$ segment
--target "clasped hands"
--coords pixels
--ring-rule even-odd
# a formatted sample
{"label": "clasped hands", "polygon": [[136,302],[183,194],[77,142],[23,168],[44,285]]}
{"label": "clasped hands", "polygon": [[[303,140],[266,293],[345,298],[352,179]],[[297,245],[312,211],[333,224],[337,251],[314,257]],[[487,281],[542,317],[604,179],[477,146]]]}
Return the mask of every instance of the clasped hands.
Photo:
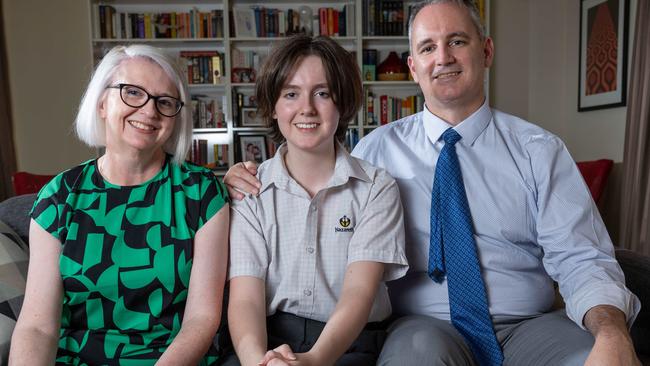
{"label": "clasped hands", "polygon": [[257,365],[264,366],[302,366],[319,365],[313,354],[309,352],[303,353],[294,353],[288,344],[284,344],[274,349],[268,351]]}

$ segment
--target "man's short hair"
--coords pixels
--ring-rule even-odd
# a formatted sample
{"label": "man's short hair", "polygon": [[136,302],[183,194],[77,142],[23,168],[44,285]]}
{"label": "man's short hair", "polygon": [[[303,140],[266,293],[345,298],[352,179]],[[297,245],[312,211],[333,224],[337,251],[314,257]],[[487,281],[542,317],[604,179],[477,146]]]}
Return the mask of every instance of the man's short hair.
{"label": "man's short hair", "polygon": [[131,45],[129,46],[117,46],[111,49],[102,59],[93,74],[81,101],[75,122],[75,130],[81,141],[92,147],[104,147],[106,143],[106,125],[99,113],[99,105],[106,96],[107,88],[113,81],[112,79],[116,72],[124,61],[139,58],[148,60],[159,66],[166,73],[178,90],[179,98],[186,104],[175,117],[174,128],[172,134],[163,146],[164,150],[173,155],[173,163],[180,164],[185,160],[187,152],[191,144],[192,134],[192,129],[188,99],[189,94],[187,87],[186,75],[180,69],[177,60],[169,55],[162,49],[146,45]]}
{"label": "man's short hair", "polygon": [[454,4],[469,11],[470,17],[481,40],[484,40],[486,36],[485,28],[481,19],[480,12],[475,0],[426,0],[428,1],[423,1],[416,4],[412,7],[408,22],[408,27],[409,49],[412,50],[412,42],[411,38],[412,32],[412,25],[418,12],[427,6],[437,4],[443,4],[445,3]]}
{"label": "man's short hair", "polygon": [[307,56],[316,56],[322,61],[329,89],[340,116],[335,136],[339,141],[343,141],[350,121],[355,117],[362,103],[362,86],[359,68],[351,53],[347,51],[335,41],[328,37],[322,36],[312,37],[305,35],[295,35],[284,40],[274,47],[264,63],[258,76],[256,84],[256,99],[258,106],[258,112],[266,125],[270,130],[269,136],[277,143],[281,143],[285,140],[280,131],[277,121],[273,116],[276,102],[280,97],[280,93],[300,62]]}

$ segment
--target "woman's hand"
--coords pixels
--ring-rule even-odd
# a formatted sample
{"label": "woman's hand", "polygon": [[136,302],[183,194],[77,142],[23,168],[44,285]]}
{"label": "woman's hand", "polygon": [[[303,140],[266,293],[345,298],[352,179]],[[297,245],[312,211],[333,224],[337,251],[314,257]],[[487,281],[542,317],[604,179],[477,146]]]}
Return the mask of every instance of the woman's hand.
{"label": "woman's hand", "polygon": [[259,188],[261,187],[261,183],[256,179],[257,168],[256,162],[248,161],[234,164],[225,175],[223,180],[226,185],[230,197],[237,200],[240,200],[244,198],[246,193],[255,195],[259,194]]}

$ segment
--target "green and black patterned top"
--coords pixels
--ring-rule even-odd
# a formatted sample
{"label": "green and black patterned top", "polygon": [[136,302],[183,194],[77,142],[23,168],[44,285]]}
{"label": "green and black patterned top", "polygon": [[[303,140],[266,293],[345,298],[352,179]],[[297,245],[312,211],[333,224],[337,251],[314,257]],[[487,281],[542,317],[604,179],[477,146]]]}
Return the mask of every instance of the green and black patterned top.
{"label": "green and black patterned top", "polygon": [[[137,186],[115,186],[104,180],[97,170],[95,159],[60,174],[41,190],[31,214],[36,222],[63,244],[60,267],[64,291],[60,338],[56,364],[91,365],[152,365],[169,346],[180,329],[187,297],[193,254],[193,239],[197,231],[224,206],[228,199],[226,191],[209,170],[186,163],[181,166],[172,163],[168,155],[162,170],[149,181]],[[216,352],[212,347],[201,364],[210,364],[216,360]]]}

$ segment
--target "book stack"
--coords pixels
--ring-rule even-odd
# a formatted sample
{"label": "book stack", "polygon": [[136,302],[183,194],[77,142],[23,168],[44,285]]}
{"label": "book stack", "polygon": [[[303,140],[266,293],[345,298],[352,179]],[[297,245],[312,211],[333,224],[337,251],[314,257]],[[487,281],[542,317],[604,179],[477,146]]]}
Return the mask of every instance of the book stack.
{"label": "book stack", "polygon": [[181,65],[185,65],[189,84],[220,84],[223,80],[223,67],[224,57],[217,51],[181,51],[180,53]]}
{"label": "book stack", "polygon": [[225,128],[226,124],[224,118],[223,107],[222,109],[223,103],[217,98],[212,98],[208,96],[200,95],[193,95],[191,102],[191,106],[193,122],[193,128]]}
{"label": "book stack", "polygon": [[297,33],[307,32],[310,27],[314,35],[339,36],[354,36],[355,5],[351,3],[338,8],[319,8],[314,18],[309,20],[309,24],[301,23],[299,11],[291,8],[286,10],[254,6],[249,8],[243,7],[235,7],[231,15],[232,33],[239,37],[282,37]]}
{"label": "book stack", "polygon": [[192,139],[192,146],[189,152],[188,160],[194,164],[203,166],[212,169],[228,169],[228,145],[214,144],[211,146],[212,150],[212,160],[208,159],[209,154],[208,147],[208,139]]}
{"label": "book stack", "polygon": [[136,39],[179,38],[223,38],[223,11],[217,9],[204,12],[194,8],[187,12],[149,13],[135,13],[119,12],[111,5],[94,4],[92,14],[93,18],[93,38],[112,39]]}
{"label": "book stack", "polygon": [[350,36],[354,35],[354,4],[347,4],[340,10],[333,8],[318,8],[318,28],[314,28],[313,33],[325,36],[344,37],[350,35]]}
{"label": "book stack", "polygon": [[195,164],[199,165],[203,165],[207,164],[207,143],[208,143],[207,139],[192,139],[192,146],[189,153],[189,161]]}
{"label": "book stack", "polygon": [[262,60],[260,56],[257,52],[250,50],[245,51],[237,48],[233,48],[231,54],[232,54],[231,63],[233,68],[248,68],[259,69],[261,64]]}
{"label": "book stack", "polygon": [[421,95],[414,95],[404,98],[400,98],[387,95],[375,95],[370,91],[366,89],[365,94],[364,113],[365,125],[372,126],[383,125],[423,110],[424,102],[424,97]]}
{"label": "book stack", "polygon": [[362,49],[362,59],[363,63],[362,68],[362,75],[364,81],[375,81],[376,79],[377,54],[377,49]]}
{"label": "book stack", "polygon": [[210,168],[215,169],[228,169],[228,145],[224,145],[214,144],[213,149],[214,167],[210,166]]}
{"label": "book stack", "polygon": [[373,36],[401,36],[405,35],[404,1],[382,0],[363,0],[362,8],[364,14],[367,14],[363,21],[362,28],[364,35]]}
{"label": "book stack", "polygon": [[348,129],[345,136],[344,147],[350,152],[351,152],[359,141],[359,134],[357,129]]}

